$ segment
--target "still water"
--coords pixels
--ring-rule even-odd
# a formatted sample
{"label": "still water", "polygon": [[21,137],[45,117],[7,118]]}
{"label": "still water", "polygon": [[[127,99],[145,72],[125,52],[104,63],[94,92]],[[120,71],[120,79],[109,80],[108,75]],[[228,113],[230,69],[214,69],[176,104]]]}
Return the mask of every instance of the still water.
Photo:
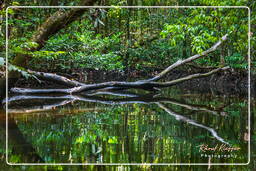
{"label": "still water", "polygon": [[8,119],[8,162],[13,163],[246,163],[248,159],[248,110],[247,97],[239,97],[235,95],[217,95],[208,92],[199,94],[195,92],[186,91],[176,87],[161,90],[159,94],[142,91],[125,91],[110,93],[100,93],[80,96],[68,95],[14,96],[10,98]]}

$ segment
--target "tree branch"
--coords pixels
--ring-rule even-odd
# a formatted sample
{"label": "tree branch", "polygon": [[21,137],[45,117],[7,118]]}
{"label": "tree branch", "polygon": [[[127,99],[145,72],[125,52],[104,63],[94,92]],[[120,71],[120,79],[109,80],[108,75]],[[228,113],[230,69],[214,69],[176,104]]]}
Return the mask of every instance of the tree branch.
{"label": "tree branch", "polygon": [[38,72],[30,70],[28,70],[26,71],[30,74],[32,74],[37,77],[41,79],[55,82],[68,87],[74,87],[86,85],[86,84],[73,80],[71,80],[63,76],[58,76],[60,75],[50,73]]}
{"label": "tree branch", "polygon": [[188,80],[197,78],[206,77],[215,73],[220,72],[218,71],[229,69],[229,67],[222,67],[224,68],[219,68],[211,71],[207,73],[199,74],[201,73],[191,75],[177,79],[172,81],[164,82],[146,82],[142,81],[130,82],[123,82],[115,81],[93,84],[83,85],[78,87],[63,89],[39,89],[19,88],[13,88],[12,87],[11,92],[15,93],[26,94],[30,94],[51,93],[61,93],[72,94],[84,92],[93,90],[97,90],[111,87],[122,88],[134,88],[141,89],[156,90],[156,88],[160,88],[172,86],[177,84]]}
{"label": "tree branch", "polygon": [[210,48],[209,49],[205,51],[200,54],[196,54],[196,55],[190,57],[183,60],[178,60],[178,61],[167,68],[160,73],[158,74],[154,77],[150,79],[146,80],[147,81],[156,81],[162,78],[163,77],[169,72],[175,68],[186,63],[188,63],[196,59],[198,59],[211,52],[216,50],[222,43],[224,41],[227,39],[228,34],[225,35],[216,43]]}
{"label": "tree branch", "polygon": [[[64,28],[68,25],[73,22],[78,18],[81,17],[88,8],[73,8],[65,12],[62,8],[50,16],[42,25],[38,27],[35,33],[31,39],[32,42],[36,42],[39,46],[22,49],[25,51],[36,51],[41,49],[45,44],[50,37]],[[27,54],[21,53],[17,53],[14,58],[12,62],[13,65],[21,67],[26,68],[27,66],[28,61],[32,58],[32,56]],[[96,2],[99,0],[81,0],[80,4],[78,5],[83,6],[91,6]],[[15,79],[20,77],[20,73],[16,71],[10,71],[9,76],[10,79],[16,80],[18,79]]]}
{"label": "tree branch", "polygon": [[175,63],[167,68],[156,76],[150,79],[146,80],[141,80],[133,82],[124,82],[116,81],[106,82],[94,84],[86,84],[71,80],[65,77],[54,74],[39,72],[31,71],[29,70],[28,72],[46,80],[49,80],[57,82],[72,88],[62,89],[35,89],[15,88],[11,89],[11,92],[16,93],[26,94],[33,93],[31,94],[46,93],[59,93],[72,94],[84,92],[93,91],[101,89],[116,90],[133,88],[154,91],[159,90],[159,88],[167,87],[172,86],[185,81],[197,78],[206,77],[213,74],[223,70],[229,69],[229,67],[218,68],[210,71],[206,73],[200,73],[194,74],[180,78],[175,80],[164,82],[155,82],[163,77],[169,72],[173,69],[183,64],[190,62],[203,56],[217,49],[217,47],[221,45],[221,43],[227,39],[227,34],[216,43],[210,48],[200,54],[195,55],[183,60],[180,60]]}
{"label": "tree branch", "polygon": [[[63,9],[61,9],[59,10],[52,15],[37,29],[36,34],[32,37],[32,41],[38,43],[39,46],[35,49],[37,50],[41,49],[49,38],[60,30],[64,28],[68,25],[74,21],[78,18],[81,17],[88,8],[73,8],[65,12]],[[82,6],[91,6],[96,2],[99,0],[82,0],[79,5]]]}

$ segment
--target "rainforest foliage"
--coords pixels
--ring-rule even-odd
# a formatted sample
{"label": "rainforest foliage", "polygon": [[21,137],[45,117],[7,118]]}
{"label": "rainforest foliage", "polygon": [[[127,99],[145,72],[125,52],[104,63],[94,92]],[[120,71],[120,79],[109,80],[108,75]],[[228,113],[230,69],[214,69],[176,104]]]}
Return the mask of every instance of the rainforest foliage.
{"label": "rainforest foliage", "polygon": [[[99,5],[118,5],[111,8],[91,8],[75,21],[71,23],[49,38],[45,43],[43,47],[38,50],[30,51],[28,49],[35,48],[39,45],[31,39],[39,26],[47,20],[52,14],[58,10],[67,11],[71,9],[41,8],[8,8],[8,56],[10,63],[19,54],[33,56],[26,64],[26,68],[50,72],[68,72],[78,69],[86,69],[127,71],[132,69],[143,70],[150,68],[163,68],[176,61],[204,51],[225,34],[229,34],[229,38],[227,42],[215,52],[210,54],[209,57],[198,60],[194,65],[205,66],[219,66],[228,65],[233,68],[248,69],[248,16],[249,12],[248,8],[135,8],[121,8],[117,6],[128,5],[132,6],[143,5],[187,5],[186,1],[177,0],[165,2],[160,0],[156,1],[134,1],[130,0],[126,1],[107,0],[95,2]],[[1,11],[1,24],[4,23],[5,13],[5,7],[12,5],[16,6],[23,5],[76,5],[80,2],[70,2],[62,0],[46,2],[42,1],[17,1],[5,2]],[[193,1],[188,5],[208,5],[206,6],[220,5],[247,6],[254,10],[256,2],[247,0],[231,1],[217,1],[205,0],[203,1]],[[4,65],[5,47],[5,26],[2,24],[0,32],[1,36],[0,53],[0,65]],[[255,46],[255,36],[251,30],[251,47]],[[253,12],[251,16],[252,30],[254,27],[255,16]],[[9,68],[22,71],[22,68],[17,67],[20,63],[15,63],[16,67],[14,66]],[[252,56],[252,64],[254,67],[254,59]]]}
{"label": "rainforest foliage", "polygon": [[[249,47],[248,40],[250,36],[251,70],[254,74],[256,62],[255,53],[255,9],[256,1],[252,0],[104,0],[77,0],[73,1],[63,0],[6,0],[0,6],[0,77],[5,77],[6,47],[8,41],[8,71],[17,71],[26,77],[31,76],[28,70],[35,72],[57,73],[68,77],[73,82],[72,74],[85,73],[89,70],[123,73],[131,73],[137,71],[155,71],[159,71],[178,61],[196,54],[200,55],[228,33],[228,38],[214,51],[182,67],[208,68],[213,69],[229,66],[233,70],[244,72],[248,71]],[[209,93],[203,94],[192,94],[189,90],[167,89],[161,94],[178,100],[169,100],[168,107],[174,109],[174,114],[158,101],[148,101],[150,96],[145,95],[147,101],[139,101],[135,98],[141,91],[137,90],[132,94],[125,94],[129,100],[121,98],[112,102],[111,107],[107,106],[112,98],[121,94],[105,94],[101,91],[103,97],[112,97],[104,100],[97,98],[93,100],[93,94],[82,102],[76,102],[71,99],[58,102],[47,99],[42,103],[42,97],[38,100],[14,104],[20,109],[36,109],[38,103],[43,110],[42,104],[52,109],[48,111],[41,111],[41,115],[13,115],[14,119],[9,122],[12,127],[9,133],[9,161],[17,163],[32,159],[35,150],[44,162],[88,162],[101,161],[100,155],[104,155],[104,162],[152,162],[159,163],[176,161],[181,162],[186,160],[185,155],[189,158],[189,162],[198,162],[198,149],[191,150],[192,145],[198,145],[202,142],[211,143],[214,139],[217,143],[220,138],[216,138],[215,129],[220,137],[237,146],[241,145],[243,150],[238,153],[239,158],[235,161],[243,162],[247,157],[248,128],[247,123],[247,99],[229,96],[222,93],[216,85],[214,88],[205,86],[216,96],[210,98]],[[112,8],[91,8],[84,10],[65,8],[32,8],[6,7],[11,6],[74,6],[87,4],[91,5],[110,6]],[[5,112],[2,111],[1,134],[0,139],[4,139],[5,127]],[[0,161],[4,159],[5,148],[4,143],[0,148]],[[188,8],[184,7],[176,8],[175,6],[216,6],[209,8],[201,7]],[[119,6],[151,6],[146,8],[123,8]],[[27,138],[26,148],[20,145],[23,137]],[[172,8],[154,8],[154,6],[173,6]],[[63,166],[54,166],[56,170],[63,170]],[[123,106],[118,105],[118,100],[122,102],[128,102]],[[92,102],[101,100],[102,104]],[[252,139],[256,139],[253,130]],[[226,160],[235,163],[233,159]],[[229,6],[241,6],[235,8]],[[95,77],[94,82],[99,81]],[[228,6],[223,8],[217,6]],[[33,76],[40,82],[39,78]],[[256,109],[254,104],[252,110]],[[207,158],[204,162],[209,162]]]}

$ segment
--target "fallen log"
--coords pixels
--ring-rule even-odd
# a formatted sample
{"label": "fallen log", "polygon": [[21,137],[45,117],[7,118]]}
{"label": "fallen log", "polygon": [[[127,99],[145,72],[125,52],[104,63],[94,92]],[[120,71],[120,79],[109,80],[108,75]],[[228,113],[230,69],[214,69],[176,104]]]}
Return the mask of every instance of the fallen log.
{"label": "fallen log", "polygon": [[97,91],[101,89],[115,90],[135,88],[136,89],[142,89],[152,91],[158,91],[160,88],[172,86],[185,81],[197,78],[206,77],[223,70],[229,69],[229,67],[225,67],[214,69],[206,73],[199,73],[190,75],[170,81],[164,82],[156,82],[164,77],[168,73],[175,68],[182,65],[193,61],[204,56],[213,51],[217,49],[227,38],[227,33],[216,43],[212,47],[205,51],[200,54],[197,54],[188,58],[181,60],[179,60],[170,66],[154,77],[146,80],[140,80],[133,82],[129,82],[113,81],[94,84],[87,84],[72,80],[65,77],[54,74],[48,73],[39,72],[28,70],[29,73],[34,75],[42,79],[47,80],[53,81],[69,87],[65,89],[39,89],[17,88],[12,88],[10,92],[24,94],[57,93],[72,94],[91,91]]}
{"label": "fallen log", "polygon": [[116,88],[135,88],[140,89],[155,90],[159,90],[156,88],[160,88],[172,86],[185,81],[197,78],[207,77],[207,76],[211,75],[220,71],[229,69],[229,67],[224,67],[222,68],[218,68],[206,73],[200,73],[191,75],[174,80],[166,82],[152,82],[144,81],[128,82],[124,82],[114,81],[95,84],[90,84],[72,88],[60,89],[39,89],[19,88],[13,88],[12,87],[11,92],[15,93],[24,94],[33,94],[52,93],[60,93],[71,94],[80,93],[85,91],[96,90],[107,88],[115,87]]}

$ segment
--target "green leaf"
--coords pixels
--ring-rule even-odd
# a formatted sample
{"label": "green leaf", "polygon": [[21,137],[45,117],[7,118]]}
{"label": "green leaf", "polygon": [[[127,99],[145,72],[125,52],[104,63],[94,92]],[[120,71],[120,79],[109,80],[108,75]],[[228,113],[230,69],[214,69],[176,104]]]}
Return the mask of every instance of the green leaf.
{"label": "green leaf", "polygon": [[8,70],[11,71],[16,71],[20,73],[21,73],[21,75],[25,77],[27,79],[32,76],[31,75],[31,74],[28,73],[24,68],[16,66],[15,65],[9,64]]}
{"label": "green leaf", "polygon": [[118,141],[116,137],[112,137],[108,139],[108,143],[111,144],[118,144]]}

